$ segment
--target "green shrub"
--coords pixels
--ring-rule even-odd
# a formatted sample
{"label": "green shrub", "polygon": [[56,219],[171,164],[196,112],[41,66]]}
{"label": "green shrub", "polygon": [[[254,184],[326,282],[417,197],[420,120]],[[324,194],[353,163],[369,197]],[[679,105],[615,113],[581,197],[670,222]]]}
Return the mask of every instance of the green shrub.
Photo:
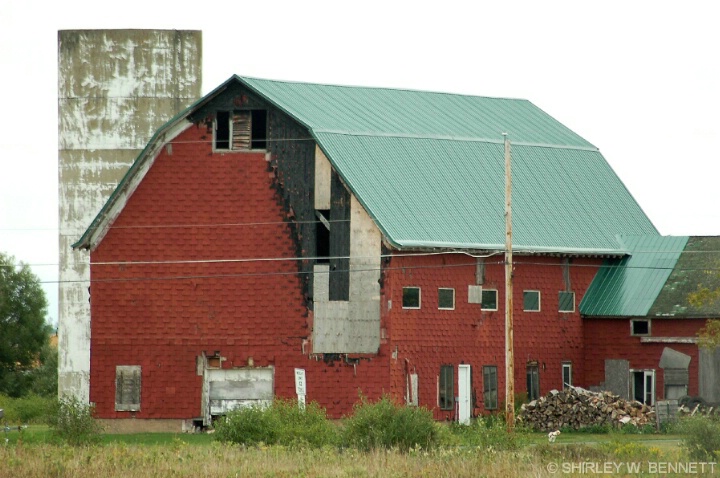
{"label": "green shrub", "polygon": [[388,397],[384,397],[376,402],[370,402],[363,398],[354,407],[353,415],[345,419],[345,427],[343,431],[343,441],[348,445],[363,450],[368,450],[380,448],[396,448],[402,451],[407,451],[413,448],[421,447],[427,449],[437,446],[440,438],[438,425],[434,420],[431,412],[425,408],[401,406],[395,403]]}
{"label": "green shrub", "polygon": [[32,424],[43,423],[47,421],[48,415],[52,413],[56,406],[55,404],[57,400],[53,398],[42,397],[37,395],[32,394],[27,396],[19,398],[14,398],[4,395],[0,395],[0,408],[4,410],[4,416],[1,422],[11,424]]}
{"label": "green shrub", "polygon": [[692,459],[703,461],[717,461],[720,456],[720,419],[715,416],[691,416],[681,418],[677,425],[678,431],[685,435],[683,445]]}
{"label": "green shrub", "polygon": [[94,408],[90,405],[83,403],[75,397],[68,396],[58,400],[54,413],[50,414],[48,421],[53,430],[55,436],[71,445],[77,446],[81,445],[90,444],[99,441],[101,428],[95,420],[93,416]]}
{"label": "green shrub", "polygon": [[527,435],[525,428],[517,425],[512,433],[507,430],[507,425],[503,415],[489,415],[485,417],[480,417],[475,420],[469,425],[451,424],[450,429],[461,445],[499,450],[515,450],[519,448],[522,441]]}
{"label": "green shrub", "polygon": [[265,407],[258,405],[239,408],[230,412],[215,422],[215,437],[218,441],[249,445],[255,445],[263,443],[268,444],[274,444],[277,440],[277,432],[280,426],[277,415],[270,414]]}
{"label": "green shrub", "polygon": [[334,444],[336,434],[334,425],[327,419],[326,412],[316,402],[311,402],[302,409],[295,400],[275,399],[270,406],[253,406],[240,408],[232,411],[217,421],[215,427],[215,438],[220,441],[246,445],[273,444],[296,447],[308,446],[317,447]]}
{"label": "green shrub", "polygon": [[280,424],[277,435],[277,443],[286,446],[307,446],[318,448],[328,445],[337,445],[337,430],[334,424],[329,421],[325,410],[315,402],[311,402],[303,408],[299,407],[296,400],[289,400],[275,399],[268,412],[276,415]]}
{"label": "green shrub", "polygon": [[44,397],[33,394],[16,400],[15,404],[18,418],[22,423],[39,423],[47,421],[48,416],[54,410],[57,399]]}
{"label": "green shrub", "polygon": [[679,429],[677,421],[665,421],[660,423],[660,430],[656,433],[665,434],[672,434],[679,433]]}
{"label": "green shrub", "polygon": [[47,343],[42,349],[39,356],[40,365],[29,372],[29,388],[31,393],[49,398],[56,399],[58,394],[58,348]]}

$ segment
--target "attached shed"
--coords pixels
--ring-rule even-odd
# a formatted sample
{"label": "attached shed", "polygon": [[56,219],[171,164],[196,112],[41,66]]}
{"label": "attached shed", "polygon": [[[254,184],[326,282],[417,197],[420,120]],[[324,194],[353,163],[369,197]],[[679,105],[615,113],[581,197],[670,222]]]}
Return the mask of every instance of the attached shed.
{"label": "attached shed", "polygon": [[[583,317],[586,355],[585,374],[589,384],[602,388],[615,383],[615,392],[651,404],[660,399],[676,399],[683,395],[702,396],[711,400],[715,397],[710,390],[717,389],[715,374],[716,363],[698,350],[697,335],[708,319],[720,318],[720,305],[712,292],[720,289],[720,275],[716,272],[720,260],[720,237],[622,237],[630,255],[621,260],[607,260],[591,284],[580,306]],[[624,361],[626,370],[608,365]]]}

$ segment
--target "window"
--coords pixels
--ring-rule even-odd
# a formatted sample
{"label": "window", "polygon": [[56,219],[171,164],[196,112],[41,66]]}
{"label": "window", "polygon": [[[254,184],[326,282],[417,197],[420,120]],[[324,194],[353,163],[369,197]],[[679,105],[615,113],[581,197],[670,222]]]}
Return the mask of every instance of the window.
{"label": "window", "polygon": [[455,292],[454,288],[438,288],[438,308],[446,310],[453,310],[455,307]]}
{"label": "window", "polygon": [[218,111],[216,115],[214,133],[214,149],[222,151],[242,151],[262,149],[267,149],[267,112],[263,110],[240,110],[231,112],[225,111]]}
{"label": "window", "polygon": [[141,374],[141,366],[116,366],[116,388],[115,411],[140,411]]}
{"label": "window", "polygon": [[408,309],[419,309],[421,305],[421,292],[419,287],[403,287],[403,293],[402,300],[403,308]]}
{"label": "window", "polygon": [[451,365],[442,365],[440,371],[438,404],[441,410],[454,410],[454,367]]}
{"label": "window", "polygon": [[572,362],[566,362],[562,364],[562,374],[563,388],[572,386]]}
{"label": "window", "polygon": [[650,335],[650,320],[631,320],[631,335],[636,336],[645,336]]}
{"label": "window", "polygon": [[484,408],[487,410],[493,410],[498,408],[498,396],[497,373],[497,366],[483,366],[483,390]]}
{"label": "window", "polygon": [[561,291],[559,294],[559,312],[575,312],[575,292],[568,292]]}
{"label": "window", "polygon": [[526,372],[527,376],[527,388],[528,400],[534,400],[538,399],[540,394],[539,383],[539,368],[537,362],[531,362],[527,364]]}
{"label": "window", "polygon": [[482,289],[482,297],[481,310],[498,310],[497,303],[497,290],[487,289]]}
{"label": "window", "polygon": [[532,290],[527,290],[523,292],[523,311],[540,311],[540,291]]}
{"label": "window", "polygon": [[330,224],[329,220],[330,214],[330,210],[316,210],[315,212],[318,220],[316,223],[316,253],[317,263],[330,263]]}

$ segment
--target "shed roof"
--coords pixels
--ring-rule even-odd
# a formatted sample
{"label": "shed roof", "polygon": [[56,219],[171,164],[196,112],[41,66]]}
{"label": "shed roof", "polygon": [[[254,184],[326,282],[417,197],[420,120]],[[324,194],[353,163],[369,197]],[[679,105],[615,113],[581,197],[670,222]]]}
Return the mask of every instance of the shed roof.
{"label": "shed roof", "polygon": [[603,317],[645,317],[666,283],[688,241],[688,237],[658,236],[620,237],[620,239],[631,254],[623,258],[606,260],[591,283],[580,304],[580,313],[586,316]]}
{"label": "shed roof", "polygon": [[[397,89],[339,86],[280,81],[234,76],[169,123],[182,121],[213,97],[236,84],[244,85],[307,127],[340,176],[370,214],[390,244],[398,248],[502,249],[505,241],[503,133],[507,133],[512,143],[513,219],[513,246],[516,251],[592,254],[625,254],[615,234],[658,234],[656,229],[596,148],[527,100],[496,98]],[[75,247],[90,247],[105,217],[102,211]],[[135,163],[142,162],[155,148],[147,147]],[[156,134],[154,140],[160,141],[164,135]]]}

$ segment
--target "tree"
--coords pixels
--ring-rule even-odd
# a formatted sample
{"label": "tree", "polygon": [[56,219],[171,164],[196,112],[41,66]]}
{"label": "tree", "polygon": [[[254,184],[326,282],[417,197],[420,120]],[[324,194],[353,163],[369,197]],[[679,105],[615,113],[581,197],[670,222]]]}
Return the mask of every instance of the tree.
{"label": "tree", "polygon": [[14,257],[0,253],[0,392],[15,397],[21,396],[29,390],[31,383],[31,371],[41,364],[41,352],[48,343],[51,327],[46,321],[48,303],[38,277],[32,273],[29,266],[22,263],[16,264]]}
{"label": "tree", "polygon": [[705,326],[698,331],[698,347],[712,350],[716,347],[720,346],[720,320],[712,319],[706,322]]}
{"label": "tree", "polygon": [[[704,327],[699,330],[697,334],[698,338],[698,347],[706,349],[713,349],[720,346],[720,320],[716,319],[709,319],[706,323]],[[720,297],[720,288],[710,288],[699,283],[697,290],[688,294],[688,301],[691,306],[698,308],[705,306],[716,306]],[[711,276],[718,276],[713,270]]]}
{"label": "tree", "polygon": [[39,354],[39,359],[40,365],[32,370],[28,375],[29,379],[29,392],[46,397],[56,397],[58,393],[58,348],[48,343],[42,349]]}

